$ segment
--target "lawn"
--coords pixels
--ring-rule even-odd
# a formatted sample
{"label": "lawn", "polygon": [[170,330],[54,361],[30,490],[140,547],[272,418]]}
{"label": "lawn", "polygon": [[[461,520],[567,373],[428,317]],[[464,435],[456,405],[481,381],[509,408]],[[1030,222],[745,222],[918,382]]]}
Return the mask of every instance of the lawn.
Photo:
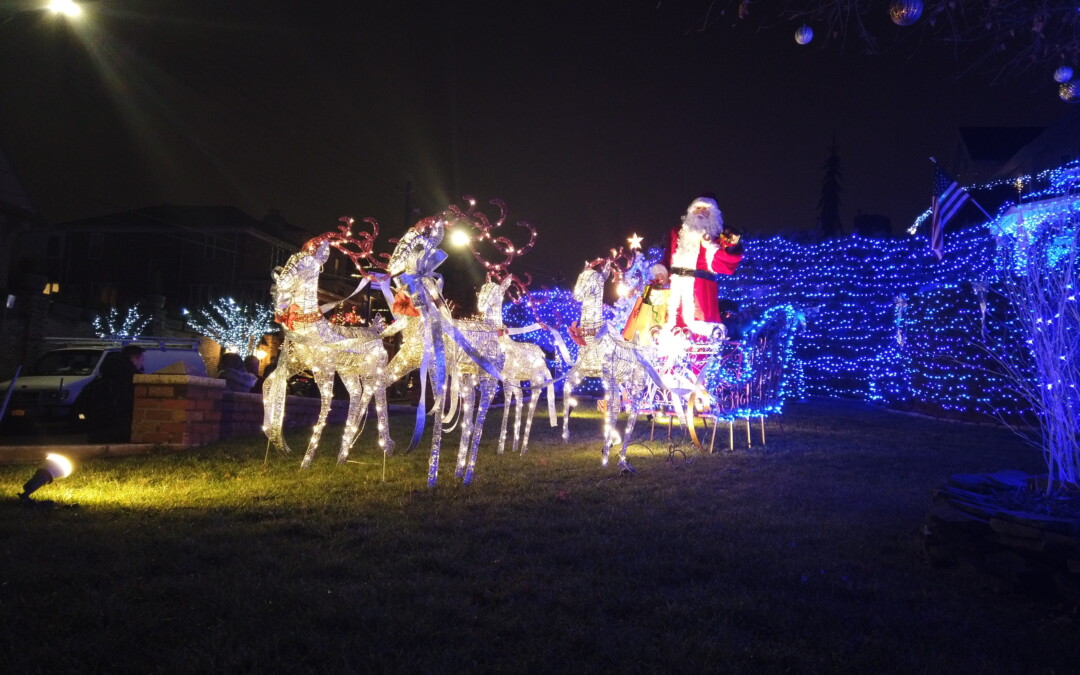
{"label": "lawn", "polygon": [[[0,614],[0,672],[521,672],[1066,673],[1080,668],[1076,615],[1070,608],[995,594],[968,569],[934,569],[923,560],[920,531],[932,488],[952,473],[1006,469],[1041,470],[1041,456],[1002,429],[913,418],[850,402],[816,401],[789,405],[781,421],[768,422],[768,445],[704,455],[669,453],[667,440],[643,438],[631,448],[634,476],[599,466],[599,419],[594,412],[575,419],[569,445],[539,415],[528,455],[495,455],[498,410],[489,419],[474,484],[465,487],[451,477],[456,433],[446,442],[439,488],[425,488],[427,452],[400,453],[383,464],[369,426],[346,466],[335,465],[337,433],[329,433],[311,471],[299,470],[303,435],[291,435],[294,456],[268,455],[261,437],[225,442],[194,451],[82,462],[71,477],[42,488],[36,496],[79,507],[28,510],[13,499],[35,467],[0,465]],[[396,416],[393,437],[404,446],[413,420]]]}

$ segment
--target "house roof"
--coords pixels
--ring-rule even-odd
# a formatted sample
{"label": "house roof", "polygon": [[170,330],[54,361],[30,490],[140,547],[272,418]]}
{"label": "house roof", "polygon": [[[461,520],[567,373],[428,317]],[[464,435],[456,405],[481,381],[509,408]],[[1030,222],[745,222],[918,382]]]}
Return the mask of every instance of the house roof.
{"label": "house roof", "polygon": [[185,231],[202,234],[211,233],[244,232],[283,247],[295,249],[300,241],[312,235],[300,228],[287,223],[280,215],[272,213],[262,221],[233,206],[183,206],[163,204],[129,211],[85,218],[54,225],[53,229],[69,231],[118,232],[136,232]]}
{"label": "house roof", "polygon": [[1051,169],[1080,156],[1080,106],[1068,105],[1056,121],[1009,157],[997,173],[997,177],[1006,177],[1024,173],[1034,174],[1047,169]]}
{"label": "house roof", "polygon": [[1016,152],[1029,143],[1044,131],[1045,127],[961,127],[959,131],[965,146],[972,161],[1003,162],[1012,157]]}

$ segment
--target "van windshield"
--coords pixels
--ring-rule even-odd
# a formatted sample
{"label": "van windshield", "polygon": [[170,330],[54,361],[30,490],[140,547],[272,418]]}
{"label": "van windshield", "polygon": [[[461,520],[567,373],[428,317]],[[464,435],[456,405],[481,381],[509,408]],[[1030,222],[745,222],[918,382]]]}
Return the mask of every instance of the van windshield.
{"label": "van windshield", "polygon": [[35,363],[31,374],[42,376],[87,376],[92,374],[103,353],[99,350],[70,349],[47,352]]}

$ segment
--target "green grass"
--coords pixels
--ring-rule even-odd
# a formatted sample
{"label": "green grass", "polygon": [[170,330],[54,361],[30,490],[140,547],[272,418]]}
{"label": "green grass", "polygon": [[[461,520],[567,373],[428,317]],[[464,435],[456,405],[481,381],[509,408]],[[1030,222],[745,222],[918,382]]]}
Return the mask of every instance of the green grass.
{"label": "green grass", "polygon": [[[990,592],[979,577],[962,569],[933,569],[922,559],[920,527],[933,488],[951,473],[1041,468],[1041,457],[1001,429],[930,421],[843,402],[790,404],[782,422],[770,421],[766,446],[669,461],[666,441],[638,443],[630,451],[638,473],[626,477],[599,465],[599,418],[575,418],[569,445],[538,415],[529,455],[494,455],[499,413],[489,421],[474,483],[466,488],[452,477],[457,434],[447,438],[440,486],[426,489],[426,450],[390,457],[384,466],[367,428],[348,466],[335,466],[337,433],[328,433],[312,470],[300,471],[299,456],[264,458],[265,442],[258,438],[226,442],[191,452],[83,462],[72,476],[35,494],[79,508],[21,509],[13,498],[35,467],[0,467],[0,609],[0,672],[535,672],[1066,673],[1080,668],[1080,647],[1072,611]],[[399,447],[409,438],[411,417],[393,418]],[[306,438],[293,434],[289,442],[301,452]]]}

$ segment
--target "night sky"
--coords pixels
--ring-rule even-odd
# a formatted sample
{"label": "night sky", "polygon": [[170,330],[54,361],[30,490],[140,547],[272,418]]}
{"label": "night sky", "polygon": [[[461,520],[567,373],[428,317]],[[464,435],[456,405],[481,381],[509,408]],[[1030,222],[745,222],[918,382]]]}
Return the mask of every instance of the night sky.
{"label": "night sky", "polygon": [[[426,216],[465,194],[506,200],[512,218],[535,224],[541,238],[522,266],[544,281],[575,275],[584,259],[598,256],[636,230],[654,244],[701,191],[714,192],[728,222],[754,234],[813,228],[831,137],[835,135],[843,170],[841,216],[848,231],[857,212],[887,214],[899,232],[930,204],[930,156],[951,159],[959,126],[1049,125],[1064,109],[1049,74],[994,85],[992,72],[970,71],[948,49],[883,22],[882,44],[904,36],[904,43],[881,54],[865,55],[855,36],[825,49],[794,44],[792,23],[755,33],[724,18],[701,30],[709,0],[365,2],[98,0],[75,29],[44,15],[20,14],[0,29],[0,143],[47,221],[58,222],[163,203],[234,205],[259,218],[272,208],[313,233],[333,228],[341,215],[378,218],[384,239],[400,235],[406,220],[406,184],[412,183],[411,206]],[[0,17],[34,4],[3,2]]]}

